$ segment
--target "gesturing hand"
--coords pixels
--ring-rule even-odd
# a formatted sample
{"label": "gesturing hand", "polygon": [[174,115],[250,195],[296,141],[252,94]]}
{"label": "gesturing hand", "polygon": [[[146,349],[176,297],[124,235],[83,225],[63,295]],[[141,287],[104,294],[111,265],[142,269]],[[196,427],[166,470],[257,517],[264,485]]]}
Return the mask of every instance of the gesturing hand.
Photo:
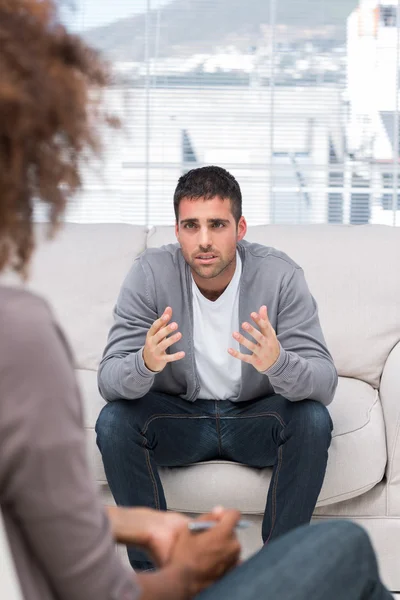
{"label": "gesturing hand", "polygon": [[170,336],[168,335],[176,331],[178,327],[177,323],[168,324],[172,316],[172,309],[167,306],[161,318],[157,319],[152,325],[147,333],[146,340],[143,352],[143,359],[147,368],[156,373],[161,372],[165,367],[167,363],[179,360],[185,357],[185,352],[178,352],[174,354],[168,354],[165,350],[181,339],[182,335],[179,331]]}
{"label": "gesturing hand", "polygon": [[279,357],[280,353],[280,346],[275,332],[269,320],[266,306],[262,306],[258,313],[252,313],[251,318],[259,327],[260,331],[245,321],[241,327],[254,338],[255,343],[249,340],[238,332],[233,332],[233,338],[253,353],[251,355],[245,354],[231,348],[227,351],[234,357],[254,366],[258,372],[263,372],[273,366]]}

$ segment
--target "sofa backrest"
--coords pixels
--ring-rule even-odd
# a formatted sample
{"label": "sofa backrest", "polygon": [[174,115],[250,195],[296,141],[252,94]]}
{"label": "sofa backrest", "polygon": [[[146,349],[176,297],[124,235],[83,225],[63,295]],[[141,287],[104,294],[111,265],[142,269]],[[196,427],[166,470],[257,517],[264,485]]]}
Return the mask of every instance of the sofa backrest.
{"label": "sofa backrest", "polygon": [[[322,327],[329,347],[340,375],[361,379],[377,388],[386,359],[393,347],[400,341],[400,270],[397,265],[400,254],[400,228],[385,226],[304,225],[280,226],[250,226],[245,239],[275,247],[285,252],[303,267],[310,288],[318,303]],[[134,259],[146,246],[154,247],[175,241],[174,227],[155,227],[147,235],[145,227],[116,224],[94,225],[79,225],[67,224],[54,241],[40,244],[34,260],[30,287],[48,299],[64,329],[72,347],[78,369],[97,370],[112,321],[112,311],[121,285]]]}
{"label": "sofa backrest", "polygon": [[[289,226],[275,225],[249,227],[246,237],[248,241],[268,245],[285,252],[303,268],[311,291],[318,302],[321,322],[327,342],[340,376],[359,378],[378,388],[381,374],[386,360],[391,350],[400,340],[400,269],[398,265],[400,254],[400,228],[385,226],[299,225]],[[147,242],[148,247],[155,247],[175,241],[174,227],[156,227],[149,232]]]}
{"label": "sofa backrest", "polygon": [[92,370],[97,370],[112,321],[112,312],[120,287],[136,256],[145,249],[146,237],[146,227],[121,224],[66,224],[53,241],[44,240],[42,228],[38,228],[38,247],[34,257],[29,287],[48,300],[72,347],[77,367]]}

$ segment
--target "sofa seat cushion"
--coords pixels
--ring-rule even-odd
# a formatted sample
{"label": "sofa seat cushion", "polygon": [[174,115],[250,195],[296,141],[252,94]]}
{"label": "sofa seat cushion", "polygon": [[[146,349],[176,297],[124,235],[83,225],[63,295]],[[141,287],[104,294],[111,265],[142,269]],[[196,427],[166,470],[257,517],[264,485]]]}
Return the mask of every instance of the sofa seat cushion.
{"label": "sofa seat cushion", "polygon": [[[327,505],[361,495],[376,485],[383,478],[387,459],[384,421],[378,392],[365,382],[349,378],[340,378],[335,398],[329,409],[334,423],[333,439],[330,450],[326,477],[318,501],[319,506]],[[221,460],[197,464],[185,467],[160,470],[169,508],[189,512],[203,512],[218,504],[237,507],[246,514],[263,514],[266,498],[271,476],[271,469],[256,469]],[[99,452],[96,447],[94,427],[99,412],[104,404],[97,389],[96,372],[77,370],[85,406],[85,422],[87,430],[89,458],[96,480],[102,484],[106,481]]]}

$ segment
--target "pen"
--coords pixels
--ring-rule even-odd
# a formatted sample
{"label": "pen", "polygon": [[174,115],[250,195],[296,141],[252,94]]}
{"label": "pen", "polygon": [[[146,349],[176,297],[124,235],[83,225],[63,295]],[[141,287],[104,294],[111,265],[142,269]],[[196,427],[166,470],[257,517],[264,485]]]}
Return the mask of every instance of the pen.
{"label": "pen", "polygon": [[[218,521],[192,521],[188,523],[188,529],[193,532],[200,532],[208,530],[212,528],[219,523]],[[252,522],[247,520],[241,519],[236,525],[235,529],[245,529],[251,526]]]}

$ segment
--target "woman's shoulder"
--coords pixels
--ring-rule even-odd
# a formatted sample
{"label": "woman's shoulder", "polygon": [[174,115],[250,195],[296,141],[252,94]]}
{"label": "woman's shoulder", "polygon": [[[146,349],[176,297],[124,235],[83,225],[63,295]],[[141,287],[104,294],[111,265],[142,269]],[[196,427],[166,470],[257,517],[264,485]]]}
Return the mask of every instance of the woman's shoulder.
{"label": "woman's shoulder", "polygon": [[[16,389],[21,388],[22,384],[34,386],[49,394],[53,393],[57,386],[71,393],[75,386],[72,357],[67,344],[61,331],[53,317],[52,312],[46,300],[25,289],[0,286],[0,389],[13,391],[13,397],[17,394]],[[2,372],[7,376],[1,377]]]}
{"label": "woman's shoulder", "polygon": [[3,336],[9,330],[15,339],[20,330],[26,336],[29,331],[42,330],[44,326],[54,326],[53,317],[52,313],[46,301],[39,296],[24,288],[0,286],[0,328]]}
{"label": "woman's shoulder", "polygon": [[16,354],[21,356],[35,352],[51,352],[53,347],[59,344],[60,333],[52,312],[45,299],[23,288],[0,286],[0,354],[10,357]]}

